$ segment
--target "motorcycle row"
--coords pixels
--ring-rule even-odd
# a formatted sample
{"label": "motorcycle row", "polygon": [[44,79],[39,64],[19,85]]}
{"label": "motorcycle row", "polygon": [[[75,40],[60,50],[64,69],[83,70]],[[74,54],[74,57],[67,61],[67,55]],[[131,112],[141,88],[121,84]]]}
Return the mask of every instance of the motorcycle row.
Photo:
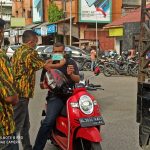
{"label": "motorcycle row", "polygon": [[[136,55],[134,57],[130,58],[129,55],[123,52],[122,53],[121,55],[116,54],[116,53],[110,56],[110,55],[107,56],[103,55],[101,56],[96,60],[95,67],[98,66],[100,67],[102,73],[107,77],[109,77],[113,75],[123,75],[136,77],[138,75],[138,71],[139,65],[138,66],[139,61],[138,57],[138,53],[136,53]],[[80,70],[85,71],[90,71],[91,69],[91,60],[89,59],[83,59],[85,60],[81,62],[79,61],[77,62]]]}

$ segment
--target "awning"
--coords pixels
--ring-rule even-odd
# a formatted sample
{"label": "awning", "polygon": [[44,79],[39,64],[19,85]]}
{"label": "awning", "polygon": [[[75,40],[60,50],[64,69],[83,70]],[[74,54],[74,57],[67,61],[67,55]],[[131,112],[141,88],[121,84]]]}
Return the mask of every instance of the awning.
{"label": "awning", "polygon": [[46,36],[50,34],[56,33],[57,31],[57,29],[56,24],[51,24],[48,22],[44,22],[46,23],[43,23],[37,26],[33,29],[38,35],[42,36]]}
{"label": "awning", "polygon": [[40,24],[32,24],[25,26],[25,29],[32,29],[38,26]]}
{"label": "awning", "polygon": [[88,43],[91,41],[78,41],[80,42],[75,42],[72,44],[78,44],[76,45]]}
{"label": "awning", "polygon": [[33,28],[37,29],[35,28],[40,28],[44,26],[50,25],[50,23],[49,22],[46,22],[39,24]]}
{"label": "awning", "polygon": [[[55,24],[61,23],[65,22],[65,23],[69,21],[70,21],[70,17],[68,18],[62,19],[56,22],[50,23],[51,22],[46,22],[42,23],[35,27],[36,28],[41,28],[41,27],[50,25]],[[75,17],[72,17],[73,20]]]}
{"label": "awning", "polygon": [[[66,18],[61,20],[60,20],[56,22],[51,23],[47,22],[42,23],[39,25],[33,28],[33,29],[38,35],[47,36],[48,34],[52,34],[57,32],[59,34],[60,32],[60,35],[63,35],[63,31],[60,31],[64,28],[62,26],[64,22],[67,27],[68,28],[69,28],[69,24],[70,18]],[[75,38],[79,38],[78,33],[78,27],[72,26],[74,33],[73,31],[72,36],[77,37]],[[67,34],[66,32],[66,35],[69,35],[69,33]],[[72,19],[74,18],[76,17],[72,17]]]}
{"label": "awning", "polygon": [[[70,24],[68,23],[59,23],[58,26],[57,30],[57,34],[61,35],[65,35],[64,34],[69,36],[70,34]],[[79,30],[78,26],[74,25],[72,25],[72,36],[78,39],[79,39]]]}

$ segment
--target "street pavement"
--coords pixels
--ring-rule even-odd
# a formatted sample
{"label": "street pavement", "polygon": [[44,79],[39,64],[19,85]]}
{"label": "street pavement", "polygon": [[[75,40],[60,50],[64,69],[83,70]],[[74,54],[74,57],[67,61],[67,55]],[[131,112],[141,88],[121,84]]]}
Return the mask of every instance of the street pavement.
{"label": "street pavement", "polygon": [[[103,142],[101,143],[103,150],[141,150],[141,149],[138,145],[138,125],[136,122],[136,101],[137,83],[137,79],[132,77],[104,77],[104,76],[100,74],[100,75],[95,77],[91,79],[92,83],[99,84],[103,85],[101,86],[106,90],[102,91],[100,90],[92,92],[98,101],[101,107],[101,111],[106,124],[104,124],[106,125],[101,127],[101,134],[103,138]],[[37,77],[35,93],[34,98],[30,100],[29,108],[30,110],[30,118],[31,126],[30,131],[31,139],[31,143],[34,144],[37,132],[40,126],[41,114],[43,108],[44,108],[46,93],[48,92],[45,90],[41,90],[39,87],[40,70],[38,73],[37,71]],[[56,148],[51,145],[50,141],[48,141],[46,146],[44,150],[55,150]],[[91,72],[87,72],[85,73],[86,77],[92,75],[92,73]],[[22,150],[22,147],[20,147],[20,150]]]}

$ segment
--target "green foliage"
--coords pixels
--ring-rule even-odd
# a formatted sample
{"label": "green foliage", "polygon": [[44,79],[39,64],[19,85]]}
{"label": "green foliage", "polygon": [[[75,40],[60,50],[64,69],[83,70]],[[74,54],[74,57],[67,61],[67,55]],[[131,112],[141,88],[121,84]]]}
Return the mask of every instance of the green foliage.
{"label": "green foliage", "polygon": [[55,3],[51,3],[48,9],[48,19],[50,23],[56,22],[57,21],[61,19],[62,19],[63,15],[63,10],[60,10],[58,7]]}

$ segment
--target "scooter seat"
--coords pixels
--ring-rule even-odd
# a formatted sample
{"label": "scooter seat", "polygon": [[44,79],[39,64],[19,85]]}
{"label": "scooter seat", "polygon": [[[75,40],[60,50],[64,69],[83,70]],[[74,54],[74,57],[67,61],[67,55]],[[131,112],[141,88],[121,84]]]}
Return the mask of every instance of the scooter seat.
{"label": "scooter seat", "polygon": [[62,109],[60,115],[66,117],[67,117],[67,113],[66,104]]}

